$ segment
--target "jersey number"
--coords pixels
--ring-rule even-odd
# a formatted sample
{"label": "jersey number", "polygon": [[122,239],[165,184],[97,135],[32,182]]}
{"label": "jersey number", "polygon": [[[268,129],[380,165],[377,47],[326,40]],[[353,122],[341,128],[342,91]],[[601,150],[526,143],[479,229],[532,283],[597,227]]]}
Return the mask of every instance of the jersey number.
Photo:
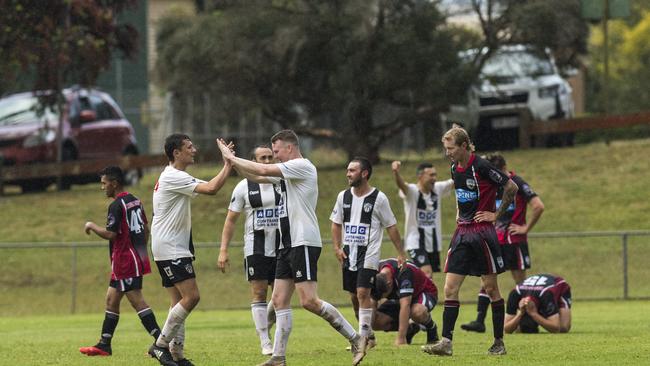
{"label": "jersey number", "polygon": [[141,233],[143,226],[143,221],[141,217],[141,210],[139,207],[138,209],[131,211],[131,213],[129,223],[129,227],[130,231],[135,233],[137,234]]}
{"label": "jersey number", "polygon": [[549,279],[545,276],[532,276],[528,278],[523,282],[523,285],[528,286],[541,286],[546,285]]}

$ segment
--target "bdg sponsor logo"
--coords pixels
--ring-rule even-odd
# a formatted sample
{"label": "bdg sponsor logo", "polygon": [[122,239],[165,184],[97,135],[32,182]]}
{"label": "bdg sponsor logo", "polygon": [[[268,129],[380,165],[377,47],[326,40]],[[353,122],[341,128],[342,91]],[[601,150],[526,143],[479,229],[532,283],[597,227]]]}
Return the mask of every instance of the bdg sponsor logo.
{"label": "bdg sponsor logo", "polygon": [[466,203],[475,201],[479,198],[477,192],[465,190],[458,188],[460,189],[456,189],[456,196],[459,203]]}

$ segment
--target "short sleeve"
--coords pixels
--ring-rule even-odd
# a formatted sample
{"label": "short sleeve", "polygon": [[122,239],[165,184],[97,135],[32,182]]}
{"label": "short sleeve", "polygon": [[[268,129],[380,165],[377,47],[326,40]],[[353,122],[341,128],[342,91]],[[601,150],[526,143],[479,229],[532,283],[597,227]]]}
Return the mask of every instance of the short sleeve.
{"label": "short sleeve", "polygon": [[509,178],[506,174],[499,170],[490,163],[485,160],[481,159],[478,165],[478,169],[481,176],[499,186],[505,186],[509,179]]}
{"label": "short sleeve", "polygon": [[342,225],[343,223],[343,212],[342,208],[343,192],[340,192],[338,196],[337,197],[335,204],[330,216],[330,220],[334,223]]}
{"label": "short sleeve", "polygon": [[506,309],[506,313],[510,315],[516,315],[519,305],[519,301],[521,300],[521,296],[516,290],[512,290],[509,295],[508,297]]}
{"label": "short sleeve", "polygon": [[276,164],[281,171],[284,179],[290,180],[297,179],[297,180],[309,178],[315,174],[315,167],[306,159],[294,159],[283,163]]}
{"label": "short sleeve", "polygon": [[538,311],[543,317],[547,318],[559,312],[558,306],[554,300],[553,294],[549,290],[541,296]]}
{"label": "short sleeve", "polygon": [[452,179],[449,179],[444,181],[438,182],[435,183],[434,188],[438,196],[443,197],[448,195],[453,191],[454,183]]}
{"label": "short sleeve", "polygon": [[526,200],[528,202],[533,198],[537,196],[537,195],[526,181],[522,178],[518,176],[515,176],[511,179],[516,183],[518,187],[518,191],[517,193],[522,195]]}
{"label": "short sleeve", "polygon": [[107,216],[106,228],[107,230],[115,233],[119,233],[120,228],[120,224],[122,221],[123,216],[123,212],[122,208],[117,200],[109,205]]}
{"label": "short sleeve", "polygon": [[411,200],[418,195],[419,191],[416,184],[411,183],[407,184],[407,192],[403,192],[400,188],[398,191],[399,197],[405,200]]}
{"label": "short sleeve", "polygon": [[375,207],[377,214],[379,220],[383,228],[391,227],[397,224],[397,221],[393,212],[390,206],[388,199],[384,193],[380,192],[377,199],[377,207]]}
{"label": "short sleeve", "polygon": [[400,271],[398,275],[399,295],[400,298],[411,296],[413,296],[414,292],[414,285],[413,281],[414,279],[413,272],[408,266],[404,266],[404,268]]}
{"label": "short sleeve", "polygon": [[190,196],[197,195],[194,191],[197,185],[206,181],[195,178],[190,175],[186,172],[182,171],[176,171],[175,174],[170,174],[165,178],[167,185],[166,190]]}
{"label": "short sleeve", "polygon": [[243,211],[246,203],[245,196],[247,192],[245,188],[247,187],[246,180],[242,180],[235,188],[232,193],[228,210],[239,213]]}

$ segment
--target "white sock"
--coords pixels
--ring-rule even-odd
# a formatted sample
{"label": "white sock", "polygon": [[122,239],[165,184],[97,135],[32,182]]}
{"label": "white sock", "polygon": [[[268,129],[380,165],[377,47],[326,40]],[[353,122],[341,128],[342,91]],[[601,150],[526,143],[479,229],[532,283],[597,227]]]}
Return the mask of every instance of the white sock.
{"label": "white sock", "polygon": [[373,310],[372,308],[359,308],[359,334],[366,337],[370,336],[371,332],[371,326]]}
{"label": "white sock", "polygon": [[352,326],[334,306],[322,300],[322,306],[320,312],[320,316],[324,319],[329,322],[332,327],[349,340],[352,340],[356,338],[357,334]]}
{"label": "white sock", "polygon": [[292,311],[290,307],[289,309],[276,310],[276,328],[275,332],[274,343],[273,356],[285,357],[289,336],[291,332],[292,328]]}
{"label": "white sock", "polygon": [[177,361],[185,358],[184,354],[185,326],[183,322],[179,327],[177,331],[175,336],[169,344],[169,348],[174,360]]}
{"label": "white sock", "polygon": [[168,316],[159,336],[156,342],[156,346],[168,348],[169,344],[176,335],[180,326],[182,325],[189,314],[189,312],[182,307],[180,303],[177,303],[169,312]]}
{"label": "white sock", "polygon": [[251,303],[251,309],[252,315],[256,330],[260,339],[261,344],[263,345],[270,342],[268,331],[268,321],[267,304],[268,303],[264,302]]}

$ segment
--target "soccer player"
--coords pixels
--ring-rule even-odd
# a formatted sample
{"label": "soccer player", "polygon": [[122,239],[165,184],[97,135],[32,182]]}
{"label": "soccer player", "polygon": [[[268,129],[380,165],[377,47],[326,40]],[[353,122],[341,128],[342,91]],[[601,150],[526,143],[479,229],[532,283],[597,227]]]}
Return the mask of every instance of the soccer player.
{"label": "soccer player", "polygon": [[339,193],[334,207],[330,217],[333,244],[336,256],[342,267],[343,289],[349,292],[355,313],[359,321],[359,335],[369,338],[369,347],[375,346],[374,335],[372,331],[373,302],[371,296],[371,290],[374,286],[375,277],[378,271],[383,235],[383,229],[385,228],[398,254],[398,260],[400,264],[404,263],[406,255],[403,248],[395,217],[391,209],[388,199],[384,193],[373,187],[368,182],[372,174],[372,165],[368,159],[361,157],[356,157],[349,163],[346,174],[350,188]]}
{"label": "soccer player", "polygon": [[351,325],[334,306],[319,298],[317,292],[317,264],[322,245],[315,208],[318,196],[317,172],[315,166],[302,156],[297,135],[292,130],[284,130],[275,134],[271,139],[274,156],[280,163],[274,164],[262,164],[236,157],[223,140],[217,140],[223,156],[241,173],[248,178],[259,183],[268,183],[279,184],[281,188],[281,202],[279,207],[281,243],[277,255],[275,284],[272,296],[273,305],[276,310],[276,325],[273,356],[261,365],[268,366],[286,366],[286,351],[288,340],[292,327],[291,296],[296,289],[303,308],[325,319],[335,329],[351,342],[353,358],[353,365],[358,365],[366,354],[367,337],[359,336]]}
{"label": "soccer player", "polygon": [[[269,337],[269,318],[274,319],[274,311],[270,301],[267,305],[267,288],[273,285],[275,274],[276,247],[279,243],[277,206],[280,201],[279,187],[271,184],[260,184],[243,178],[237,185],[232,194],[227,216],[223,228],[221,240],[221,246],[217,264],[223,273],[229,263],[228,252],[228,247],[234,233],[236,222],[242,211],[245,212],[244,239],[244,265],[252,296],[251,308],[253,320],[261,343],[262,354],[271,355],[273,351],[273,346]],[[273,152],[267,145],[261,145],[253,149],[251,160],[258,163],[269,164],[273,163]]]}
{"label": "soccer player", "polygon": [[197,151],[189,136],[182,134],[172,134],[166,138],[164,149],[170,163],[161,174],[155,186],[153,196],[152,251],[162,280],[162,284],[168,291],[171,302],[171,308],[160,335],[149,350],[149,354],[165,366],[192,365],[183,355],[185,332],[185,320],[198,303],[200,298],[193,267],[194,253],[191,230],[191,199],[199,194],[215,195],[223,185],[231,170],[231,166],[226,160],[222,170],[208,182],[193,177],[185,171],[194,161],[194,157]]}
{"label": "soccer player", "polygon": [[441,182],[436,182],[437,174],[435,167],[429,163],[420,163],[416,170],[417,184],[408,184],[400,175],[401,161],[392,161],[392,167],[393,175],[399,191],[399,196],[404,200],[405,224],[405,247],[408,251],[413,262],[432,278],[433,272],[440,272],[441,231],[441,198],[450,194],[453,188],[453,180],[449,179]]}
{"label": "soccer player", "polygon": [[538,333],[540,325],[550,333],[568,333],[571,327],[571,295],[570,286],[562,277],[545,274],[539,274],[528,277],[514,288],[509,294],[505,321],[505,331],[511,333],[517,330],[523,333]]}
{"label": "soccer player", "polygon": [[106,227],[101,227],[93,222],[85,222],[84,229],[87,235],[93,232],[98,236],[109,241],[109,246],[111,265],[111,277],[106,297],[106,310],[99,342],[95,346],[79,348],[80,352],[89,356],[108,356],[112,355],[111,341],[119,320],[121,299],[125,296],[136,311],[147,332],[155,338],[161,333],[152,310],[147,304],[141,291],[143,276],[151,272],[149,259],[146,246],[148,237],[148,225],[143,205],[139,199],[124,190],[124,173],[119,167],[109,166],[100,172],[101,189],[114,201],[109,205]]}
{"label": "soccer player", "polygon": [[[373,330],[399,331],[394,345],[410,344],[413,337],[420,329],[420,325],[426,329],[427,335],[427,344],[434,344],[438,339],[437,326],[431,317],[430,313],[436,305],[438,296],[436,287],[430,278],[413,263],[407,262],[400,266],[397,260],[390,258],[381,261],[379,266],[380,270],[377,276],[373,296],[375,300],[388,299],[378,307],[373,324]],[[409,319],[414,322],[409,324]]]}
{"label": "soccer player", "polygon": [[[497,275],[505,270],[504,264],[493,222],[504,215],[506,209],[513,200],[518,187],[508,176],[480,157],[474,154],[472,144],[465,129],[455,127],[446,132],[442,139],[446,154],[452,161],[451,173],[456,191],[457,205],[457,227],[450,244],[445,265],[446,278],[444,290],[445,294],[442,339],[436,344],[423,346],[423,351],[431,354],[452,356],[452,337],[460,306],[458,294],[462,283],[467,275],[480,276],[482,284],[491,300],[494,342],[487,352],[491,355],[502,355],[506,353],[503,337],[505,305],[498,288]],[[503,186],[504,191],[500,208],[495,214],[496,191],[499,186]]]}
{"label": "soccer player", "polygon": [[[526,269],[530,269],[531,263],[527,239],[527,233],[531,231],[541,216],[544,210],[544,203],[523,178],[508,170],[505,159],[501,154],[493,154],[488,156],[487,160],[500,170],[509,176],[518,187],[518,191],[513,202],[506,210],[505,214],[495,222],[495,226],[505,264],[506,270],[510,270],[516,285],[520,283],[526,278]],[[462,329],[469,331],[484,332],[485,328],[484,321],[490,300],[482,287],[478,295],[477,318],[469,323],[460,325]],[[498,210],[503,194],[503,190],[498,188],[496,204]],[[532,210],[530,221],[526,223],[527,204],[531,206]]]}

